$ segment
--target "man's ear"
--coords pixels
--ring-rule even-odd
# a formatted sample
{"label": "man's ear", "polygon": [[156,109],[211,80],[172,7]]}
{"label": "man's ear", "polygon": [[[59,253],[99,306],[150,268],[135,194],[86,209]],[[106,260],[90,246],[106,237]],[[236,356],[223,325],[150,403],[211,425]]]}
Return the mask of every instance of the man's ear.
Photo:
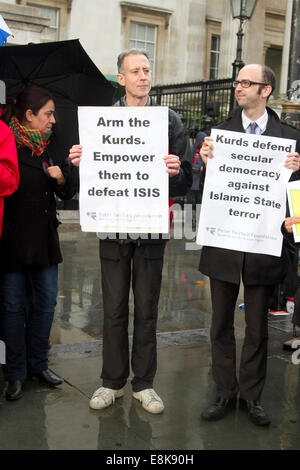
{"label": "man's ear", "polygon": [[119,73],[117,75],[117,80],[119,84],[119,85],[124,86],[125,86],[125,76],[123,74]]}
{"label": "man's ear", "polygon": [[263,97],[265,98],[269,98],[267,97],[271,96],[272,92],[272,88],[269,84],[268,86],[264,87],[262,91],[263,91]]}

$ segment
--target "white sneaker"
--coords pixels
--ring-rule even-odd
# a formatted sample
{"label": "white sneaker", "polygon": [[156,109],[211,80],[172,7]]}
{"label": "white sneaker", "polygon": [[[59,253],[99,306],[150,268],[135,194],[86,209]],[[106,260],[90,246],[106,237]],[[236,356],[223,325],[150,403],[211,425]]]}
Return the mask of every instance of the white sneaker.
{"label": "white sneaker", "polygon": [[116,398],[122,397],[124,394],[124,390],[123,388],[118,390],[116,390],[104,387],[101,387],[95,391],[89,403],[90,408],[95,409],[97,410],[106,408],[113,404],[114,404]]}
{"label": "white sneaker", "polygon": [[161,413],[164,409],[164,405],[162,400],[161,399],[154,390],[155,389],[145,389],[139,392],[133,392],[133,397],[141,402],[144,409],[149,412],[153,414],[157,414]]}

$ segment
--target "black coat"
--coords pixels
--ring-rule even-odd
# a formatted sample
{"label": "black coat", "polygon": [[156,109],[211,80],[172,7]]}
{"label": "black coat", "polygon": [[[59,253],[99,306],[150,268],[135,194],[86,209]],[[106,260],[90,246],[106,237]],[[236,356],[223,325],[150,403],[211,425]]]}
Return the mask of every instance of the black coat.
{"label": "black coat", "polygon": [[47,175],[43,166],[43,162],[55,165],[55,156],[49,154],[47,150],[39,157],[33,156],[31,150],[26,147],[18,148],[18,157],[20,181],[18,190],[5,200],[4,209],[3,232],[0,244],[1,272],[16,272],[28,269],[44,267],[60,263],[62,259],[57,230],[59,223],[56,216],[56,208],[55,193],[62,199],[70,199],[75,193],[75,187],[73,183],[73,170],[66,161],[60,165],[66,180],[65,185],[61,187],[57,185],[56,180]]}
{"label": "black coat", "polygon": [[[273,285],[277,284],[283,279],[293,255],[293,246],[289,243],[288,238],[284,237],[282,252],[281,257],[251,253],[246,253],[238,251],[204,246],[201,254],[199,270],[204,274],[215,279],[236,284],[240,282],[241,273],[243,273],[243,281],[245,285]],[[275,113],[271,109],[267,108],[269,116],[266,130],[263,135],[292,139],[297,140],[296,151],[300,153],[300,135],[298,130],[280,121]],[[221,123],[217,128],[227,130],[238,132],[245,132],[242,123],[241,114],[242,110],[238,109],[234,116]],[[292,174],[291,180],[300,179],[299,171]]]}

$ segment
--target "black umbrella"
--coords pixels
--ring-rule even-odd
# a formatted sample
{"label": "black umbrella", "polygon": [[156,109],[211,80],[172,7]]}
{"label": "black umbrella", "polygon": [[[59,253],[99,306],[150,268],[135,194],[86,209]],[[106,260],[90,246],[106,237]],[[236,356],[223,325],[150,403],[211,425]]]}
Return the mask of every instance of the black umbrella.
{"label": "black umbrella", "polygon": [[77,106],[111,106],[115,89],[102,74],[89,57],[78,40],[65,41],[5,47],[0,48],[0,79],[6,83],[6,98],[15,97],[24,85],[28,84],[38,86],[46,89],[54,96],[56,107],[56,124],[54,132],[57,136],[53,140],[55,147],[56,161],[60,161],[68,155],[68,151],[71,145],[79,142],[78,131]]}

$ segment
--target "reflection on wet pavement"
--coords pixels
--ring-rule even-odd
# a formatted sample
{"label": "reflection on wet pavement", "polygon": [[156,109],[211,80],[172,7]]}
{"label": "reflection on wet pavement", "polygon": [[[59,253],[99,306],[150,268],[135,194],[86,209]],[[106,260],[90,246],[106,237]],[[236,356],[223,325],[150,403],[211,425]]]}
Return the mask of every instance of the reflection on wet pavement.
{"label": "reflection on wet pavement", "polygon": [[[51,344],[67,344],[88,342],[101,339],[102,335],[103,313],[100,266],[98,251],[99,247],[99,242],[95,233],[82,233],[78,223],[69,224],[62,224],[60,231],[61,245],[64,261],[59,267],[59,289],[55,319],[51,335]],[[198,265],[200,257],[200,250],[186,250],[186,241],[171,239],[167,244],[165,253],[157,329],[158,333],[166,332],[208,330],[210,326],[211,312],[211,304],[208,278],[198,271]],[[290,318],[280,317],[270,318],[270,325],[280,331],[291,332],[291,325]],[[237,307],[236,311],[235,326],[237,335],[242,335],[244,326],[244,314]],[[129,334],[132,334],[133,316],[133,297],[131,291],[130,296]],[[242,286],[237,305],[243,302]]]}
{"label": "reflection on wet pavement", "polygon": [[[78,224],[68,224],[60,234],[61,245],[64,261],[59,268],[59,292],[54,325],[51,338],[52,344],[68,343],[98,339],[102,337],[103,310],[101,289],[100,266],[98,254],[98,240],[95,234],[89,233],[82,233]],[[167,244],[164,263],[157,331],[161,332],[200,329],[209,327],[210,319],[210,297],[207,278],[198,271],[199,251],[185,251],[185,240],[170,240]],[[129,334],[132,334],[133,304],[133,297],[131,293],[130,298],[130,309]]]}

